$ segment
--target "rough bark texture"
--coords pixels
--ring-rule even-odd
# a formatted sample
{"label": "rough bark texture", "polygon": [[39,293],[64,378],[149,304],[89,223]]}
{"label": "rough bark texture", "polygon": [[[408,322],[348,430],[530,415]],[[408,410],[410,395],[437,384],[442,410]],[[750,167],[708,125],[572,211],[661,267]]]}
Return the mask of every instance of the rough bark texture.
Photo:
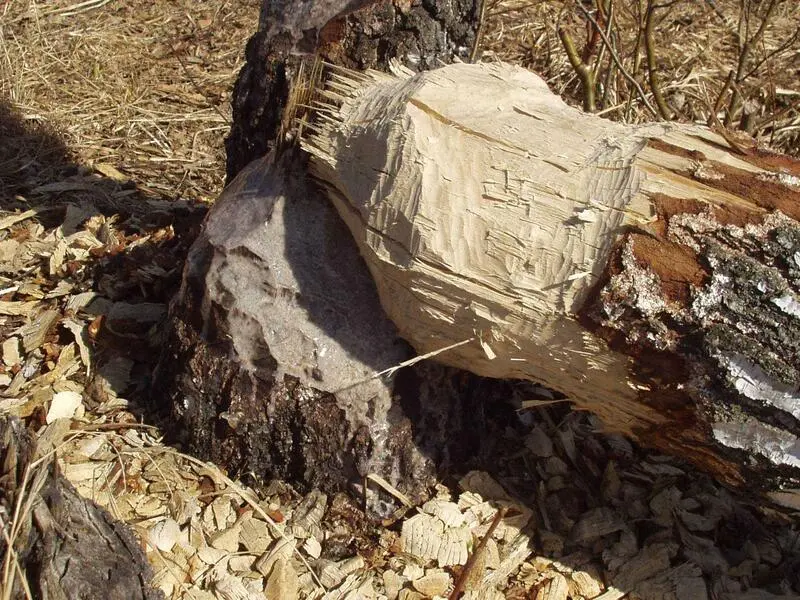
{"label": "rough bark texture", "polygon": [[[36,466],[36,447],[20,421],[11,417],[0,418],[0,505],[6,532],[17,531],[14,546],[18,563],[22,570],[14,573],[15,582],[10,597],[16,599],[26,598],[20,577],[24,577],[34,598],[45,600],[79,599],[84,600],[155,600],[164,595],[150,586],[152,571],[139,544],[127,527],[116,521],[104,510],[80,496],[66,479],[59,475],[54,458],[46,459]],[[8,556],[5,539],[0,539],[0,556],[7,560],[11,571],[15,570],[14,561]],[[19,505],[22,509],[17,520],[13,520]]]}
{"label": "rough bark texture", "polygon": [[[351,237],[330,204],[304,185],[305,162],[298,153],[287,153],[276,166],[270,157],[243,172],[211,211],[203,232],[190,253],[181,291],[172,306],[169,331],[154,385],[156,396],[173,417],[174,433],[194,452],[226,466],[232,472],[264,478],[273,476],[330,491],[343,489],[373,472],[385,477],[412,497],[421,497],[437,475],[479,451],[483,418],[482,400],[487,394],[514,395],[508,383],[487,381],[435,364],[419,364],[391,378],[369,379],[372,375],[413,355],[383,313],[368,272]],[[396,57],[409,67],[428,68],[469,54],[474,39],[477,8],[471,1],[411,4],[374,3],[329,24],[318,35],[325,58],[354,67],[384,68]],[[271,9],[264,9],[260,31],[251,39],[234,98],[234,125],[227,141],[229,178],[273,147],[298,57],[291,55],[294,35],[272,35]]]}
{"label": "rough bark texture", "polygon": [[567,107],[535,74],[513,66],[460,64],[405,78],[332,71],[314,103],[319,114],[303,136],[303,147],[312,154],[311,169],[349,227],[377,283],[383,306],[402,334],[422,354],[455,345],[436,359],[489,377],[533,379],[558,390],[601,417],[608,428],[698,464],[724,482],[774,491],[774,498],[795,505],[787,490],[800,482],[800,288],[798,278],[800,251],[800,162],[751,148],[705,128],[670,123],[625,127]]}

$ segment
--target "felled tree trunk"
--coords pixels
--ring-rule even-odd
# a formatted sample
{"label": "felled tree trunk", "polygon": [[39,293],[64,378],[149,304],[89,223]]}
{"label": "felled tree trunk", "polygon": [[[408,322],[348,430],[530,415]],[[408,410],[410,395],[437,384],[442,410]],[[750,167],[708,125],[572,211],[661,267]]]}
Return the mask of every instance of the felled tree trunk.
{"label": "felled tree trunk", "polygon": [[107,512],[79,495],[69,482],[59,474],[54,457],[36,456],[36,446],[20,421],[12,417],[0,417],[0,506],[3,511],[3,528],[13,539],[13,551],[9,551],[6,539],[0,539],[0,554],[3,558],[3,584],[8,586],[8,597],[15,600],[31,597],[47,600],[79,599],[84,600],[155,600],[163,598],[163,593],[151,587],[152,571],[139,544],[127,526],[114,520]]}
{"label": "felled tree trunk", "polygon": [[323,74],[301,142],[311,156],[311,170],[351,230],[377,284],[383,308],[420,354],[441,351],[436,360],[488,377],[534,379],[566,394],[575,404],[600,416],[607,427],[649,446],[687,458],[726,483],[768,489],[774,499],[800,507],[794,493],[800,465],[800,161],[758,150],[704,128],[671,124],[626,127],[567,107],[537,76],[521,68],[498,64],[458,64],[424,74],[397,77],[332,70]]}
{"label": "felled tree trunk", "polygon": [[[301,58],[293,52],[293,32],[274,34],[273,9],[265,5],[259,32],[248,42],[247,58],[234,93],[234,125],[227,141],[229,178],[239,175],[215,205],[188,258],[182,288],[171,309],[169,329],[153,387],[155,400],[170,413],[174,433],[190,450],[239,474],[281,478],[330,492],[341,490],[373,473],[387,479],[413,499],[421,498],[436,478],[438,467],[460,462],[479,449],[477,434],[484,425],[478,406],[490,386],[508,396],[508,384],[485,381],[436,364],[422,364],[405,370],[393,378],[373,376],[413,356],[381,309],[375,287],[351,237],[330,203],[306,184],[306,162],[300,151],[286,151],[278,162],[264,158],[240,172],[245,165],[275,149],[282,115]],[[393,58],[409,67],[428,68],[469,56],[474,41],[478,7],[472,0],[436,1],[419,4],[376,2],[323,27],[318,36],[325,58],[355,68],[386,68]]]}
{"label": "felled tree trunk", "polygon": [[[402,371],[396,379],[370,377],[410,356],[396,338],[394,324],[420,354],[458,345],[435,359],[481,375],[543,382],[601,416],[608,426],[645,444],[688,458],[726,483],[771,492],[774,499],[794,506],[798,468],[798,287],[799,257],[797,163],[768,155],[705,129],[663,124],[631,129],[570,110],[532,74],[503,67],[461,65],[415,81],[358,75],[341,76],[302,137],[314,172],[351,231],[304,180],[306,166],[296,149],[273,154],[241,175],[215,207],[190,255],[154,386],[189,448],[238,472],[282,477],[333,490],[376,472],[414,496],[422,495],[439,464],[469,455],[482,423],[474,407],[491,383],[428,363]],[[431,66],[468,50],[477,7],[455,15],[444,2],[415,6],[375,3],[324,27],[318,35],[324,58],[351,68],[384,67],[396,56],[408,67]],[[298,71],[291,34],[273,36],[267,21],[251,42],[234,101],[235,124],[228,142],[230,177],[253,158],[275,150],[279,129],[292,125],[283,113]],[[336,127],[326,128],[321,112],[329,113]],[[365,256],[379,293],[357,254]]]}

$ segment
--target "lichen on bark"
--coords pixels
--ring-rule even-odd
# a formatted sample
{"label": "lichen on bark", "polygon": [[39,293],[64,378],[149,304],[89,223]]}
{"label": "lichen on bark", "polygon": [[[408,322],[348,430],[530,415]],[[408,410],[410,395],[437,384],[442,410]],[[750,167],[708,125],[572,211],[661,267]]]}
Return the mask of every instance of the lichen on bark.
{"label": "lichen on bark", "polygon": [[[659,385],[643,399],[657,403],[671,391],[687,394],[701,421],[709,423],[716,440],[732,448],[753,452],[777,465],[800,466],[800,389],[800,322],[798,274],[800,267],[800,224],[778,211],[752,215],[752,221],[742,224],[723,223],[709,210],[698,212],[681,212],[665,217],[661,245],[676,244],[686,248],[696,259],[703,274],[701,285],[690,285],[687,298],[666,294],[665,273],[656,273],[648,256],[637,256],[636,244],[643,241],[641,234],[628,235],[620,244],[607,282],[600,289],[593,317],[609,339],[622,335],[632,354],[673,355],[672,369],[665,368],[658,374]],[[683,368],[674,368],[677,356]],[[633,377],[643,377],[641,368]]]}

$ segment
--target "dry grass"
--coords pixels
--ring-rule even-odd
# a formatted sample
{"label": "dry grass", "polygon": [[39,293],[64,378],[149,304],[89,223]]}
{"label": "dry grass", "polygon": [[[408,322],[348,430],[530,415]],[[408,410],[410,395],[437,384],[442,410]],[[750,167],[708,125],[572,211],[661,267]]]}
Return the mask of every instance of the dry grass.
{"label": "dry grass", "polygon": [[[243,58],[246,39],[256,29],[259,0],[197,2],[193,0],[103,2],[9,0],[0,13],[0,95],[29,123],[57,132],[70,157],[83,166],[112,165],[148,195],[211,201],[221,189],[225,176],[223,140],[229,125],[229,95]],[[39,152],[53,151],[45,145]]]}
{"label": "dry grass", "polygon": [[[711,114],[731,128],[741,127],[744,111],[752,115],[746,127],[762,141],[785,152],[800,156],[800,4],[794,0],[767,0],[758,3],[747,0],[679,0],[655,11],[652,41],[658,88],[662,92],[667,110],[680,120],[707,123]],[[595,78],[596,109],[602,114],[627,122],[640,122],[660,118],[645,106],[657,107],[647,67],[644,25],[648,0],[605,1],[608,18],[604,30],[626,74],[619,69],[603,39],[592,40],[593,25],[573,0],[498,0],[488,5],[483,48],[491,56],[525,66],[541,74],[556,91],[578,106],[585,100],[580,80],[568,57],[558,31],[564,29]],[[724,87],[730,71],[736,70],[743,40],[754,38],[765,12],[773,1],[775,6],[762,37],[754,41],[742,74],[756,70],[734,86]],[[625,74],[635,79],[645,93],[646,102],[635,92]],[[749,22],[740,19],[742,6],[748,7]],[[740,100],[729,110],[732,94],[740,93]]]}

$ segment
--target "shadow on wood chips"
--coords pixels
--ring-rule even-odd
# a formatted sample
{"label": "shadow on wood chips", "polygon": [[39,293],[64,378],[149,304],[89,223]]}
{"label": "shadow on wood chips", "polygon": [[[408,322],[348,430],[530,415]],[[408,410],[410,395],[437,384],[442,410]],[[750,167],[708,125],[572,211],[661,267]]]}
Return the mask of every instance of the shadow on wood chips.
{"label": "shadow on wood chips", "polygon": [[[86,324],[85,340],[95,367],[82,382],[90,402],[101,404],[117,397],[131,400],[129,409],[149,422],[151,415],[145,414],[150,374],[158,355],[160,324],[166,314],[167,303],[177,289],[185,256],[206,211],[205,205],[182,200],[168,201],[149,195],[111,165],[97,164],[90,166],[79,164],[55,131],[33,120],[25,120],[4,100],[0,99],[0,210],[16,213],[17,222],[7,223],[0,233],[0,243],[6,243],[1,274],[4,282],[0,300],[41,300],[34,312],[55,312],[40,343],[46,358],[57,358],[60,349],[73,340],[64,325],[68,320]],[[4,395],[9,398],[47,371],[46,361],[25,361],[23,370],[7,374],[16,378]],[[8,317],[0,328],[6,341],[28,320],[35,321],[37,314],[16,314]],[[44,423],[43,405],[29,407],[35,422]],[[14,387],[22,371],[27,371],[23,381]],[[12,277],[21,272],[31,275],[17,280]]]}

